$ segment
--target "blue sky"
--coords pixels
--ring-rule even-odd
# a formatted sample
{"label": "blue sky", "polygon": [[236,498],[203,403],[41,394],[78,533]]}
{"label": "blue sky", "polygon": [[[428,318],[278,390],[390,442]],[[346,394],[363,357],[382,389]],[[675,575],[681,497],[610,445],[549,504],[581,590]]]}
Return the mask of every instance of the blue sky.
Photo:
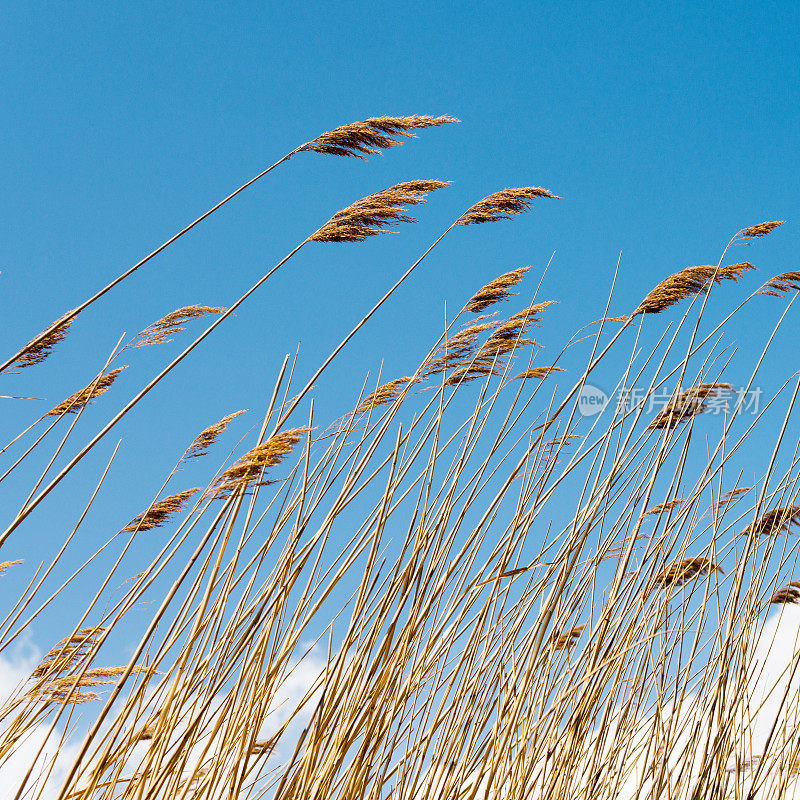
{"label": "blue sky", "polygon": [[[155,393],[62,490],[84,492],[119,437],[125,440],[108,492],[87,524],[86,552],[142,509],[193,435],[231,410],[263,408],[282,358],[302,341],[298,378],[307,377],[361,315],[449,223],[480,197],[505,186],[541,184],[565,199],[536,202],[534,212],[511,222],[454,231],[344,354],[317,393],[317,413],[331,420],[349,407],[367,373],[408,374],[440,333],[446,309],[458,308],[479,286],[510,268],[533,266],[524,290],[531,292],[555,252],[541,295],[561,301],[542,334],[556,349],[581,325],[600,317],[620,251],[623,257],[614,313],[628,313],[656,281],[686,265],[714,263],[736,229],[765,220],[786,219],[791,223],[735,258],[752,260],[762,271],[743,283],[751,290],[772,274],[798,268],[797,185],[800,147],[796,4],[482,3],[439,4],[313,3],[29,3],[7,5],[0,40],[3,81],[3,170],[0,296],[4,307],[0,343],[6,355],[257,172],[294,147],[340,124],[380,114],[450,114],[463,120],[365,162],[304,153],[275,171],[86,312],[47,364],[4,379],[1,393],[45,396],[48,403],[2,401],[4,439],[92,378],[123,331],[133,334],[172,309],[192,303],[228,305],[270,266],[333,214],[359,197],[399,181],[432,177],[455,182],[418,209],[419,224],[359,245],[309,245]],[[102,423],[177,349],[135,352],[111,402],[92,406],[87,431]],[[69,521],[56,498],[42,506],[9,547],[8,558],[20,557],[32,542],[47,550]],[[736,334],[750,348],[749,333],[780,312],[774,304],[745,317]],[[14,513],[23,479],[0,492],[4,521]],[[795,346],[785,337],[774,363],[796,356]]]}

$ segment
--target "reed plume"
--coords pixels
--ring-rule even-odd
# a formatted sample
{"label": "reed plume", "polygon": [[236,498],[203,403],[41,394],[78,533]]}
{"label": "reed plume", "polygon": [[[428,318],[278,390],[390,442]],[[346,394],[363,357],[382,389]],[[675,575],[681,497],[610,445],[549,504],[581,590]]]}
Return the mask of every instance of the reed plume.
{"label": "reed plume", "polygon": [[446,116],[415,115],[404,117],[380,116],[344,125],[322,134],[299,149],[366,160],[369,155],[379,154],[383,150],[402,144],[401,138],[416,138],[412,131],[459,122],[455,117]]}
{"label": "reed plume", "polygon": [[212,425],[203,430],[195,439],[185,453],[183,459],[197,458],[206,454],[210,448],[232,420],[246,411],[240,410],[227,415]]}
{"label": "reed plume", "polygon": [[741,231],[741,236],[748,238],[757,238],[762,237],[768,234],[778,227],[784,224],[785,221],[770,221],[757,224],[746,228]]}
{"label": "reed plume", "polygon": [[227,309],[220,307],[214,307],[191,305],[173,311],[141,331],[131,342],[127,344],[125,348],[138,348],[172,341],[168,337],[184,330],[187,322],[213,314],[223,314]]}
{"label": "reed plume", "polygon": [[410,376],[395,379],[384,384],[378,387],[365,398],[356,408],[353,413],[358,414],[371,410],[372,408],[384,405],[397,399],[405,388],[415,379]]}
{"label": "reed plume", "polygon": [[156,502],[148,509],[135,517],[121,530],[125,532],[132,532],[150,530],[167,522],[171,516],[182,511],[191,497],[201,490],[198,486],[172,495]]}
{"label": "reed plume", "polygon": [[6,369],[21,369],[41,363],[49,357],[53,351],[54,347],[66,337],[76,316],[63,315],[24,346],[13,360],[7,365]]}
{"label": "reed plume", "polygon": [[23,560],[14,560],[0,563],[0,576],[4,575],[7,571],[10,568],[24,563]]}
{"label": "reed plume", "polygon": [[717,501],[715,505],[716,510],[723,508],[730,504],[738,501],[742,495],[750,491],[752,491],[753,487],[739,487],[728,492]]}
{"label": "reed plume", "polygon": [[538,197],[556,199],[562,199],[548,190],[538,187],[522,187],[518,188],[510,188],[491,194],[475,204],[457,220],[456,225],[465,225],[480,224],[509,218],[528,209],[533,198]]}
{"label": "reed plume", "polygon": [[725,573],[724,571],[709,558],[699,556],[681,559],[675,562],[653,578],[653,588],[669,588],[681,586],[698,577],[709,575],[713,572]]}
{"label": "reed plume", "polygon": [[782,587],[775,592],[770,599],[770,604],[798,604],[800,601],[800,581],[795,580]]}
{"label": "reed plume", "polygon": [[672,429],[702,413],[707,409],[707,400],[723,395],[732,389],[732,385],[725,383],[700,384],[680,392],[667,403],[648,427],[650,429]]}
{"label": "reed plume", "polygon": [[350,206],[338,212],[323,226],[308,238],[313,241],[326,242],[345,242],[362,241],[368,237],[387,232],[382,228],[400,222],[415,222],[413,218],[402,213],[405,207],[424,203],[428,193],[447,186],[449,182],[426,180],[418,180],[395,185],[357,201]]}
{"label": "reed plume", "polygon": [[493,304],[509,299],[514,294],[507,290],[518,284],[531,267],[523,267],[503,274],[491,281],[480,289],[467,303],[465,310],[471,313],[479,313]]}
{"label": "reed plume", "polygon": [[759,294],[779,297],[792,291],[800,291],[800,271],[790,271],[778,275],[767,281],[759,292]]}
{"label": "reed plume", "polygon": [[531,306],[515,314],[499,325],[495,329],[482,346],[479,355],[490,356],[497,354],[506,354],[526,345],[536,344],[536,342],[525,337],[530,328],[539,324],[539,313],[557,301],[545,301]]}
{"label": "reed plume", "polygon": [[668,277],[658,284],[645,298],[632,315],[658,313],[685,299],[710,289],[711,285],[726,280],[737,281],[744,272],[755,269],[748,261],[719,268],[707,265],[688,267]]}
{"label": "reed plume", "polygon": [[49,411],[45,416],[60,416],[67,413],[77,413],[88,404],[110,389],[118,376],[127,367],[123,366],[101,376],[86,387],[76,392]]}
{"label": "reed plume", "polygon": [[586,623],[570,628],[556,635],[553,641],[553,646],[555,650],[569,650],[575,647],[583,632],[586,627]]}
{"label": "reed plume", "polygon": [[536,367],[525,371],[516,376],[513,380],[522,379],[535,379],[542,380],[548,376],[551,372],[562,372],[566,370],[555,366],[545,366],[543,367]]}
{"label": "reed plume", "polygon": [[[88,669],[80,677],[71,675],[56,678],[30,690],[28,696],[32,699],[45,703],[51,703],[67,701],[71,704],[76,705],[101,699],[101,695],[92,691],[86,693],[85,689],[101,686],[115,685],[117,678],[128,669],[124,666],[117,667],[103,667]],[[131,674],[146,672],[147,668],[139,666],[133,666]]]}
{"label": "reed plume", "polygon": [[746,528],[744,533],[756,536],[778,535],[782,532],[791,533],[791,525],[800,524],[800,505],[789,505],[787,506],[777,507],[766,512],[757,520]]}
{"label": "reed plume", "polygon": [[655,506],[645,512],[642,516],[659,515],[669,511],[681,505],[686,501],[682,498],[678,498]]}
{"label": "reed plume", "polygon": [[263,474],[266,470],[279,464],[289,455],[294,447],[310,429],[306,427],[301,427],[281,432],[276,434],[246,453],[233,465],[223,472],[214,484],[212,494],[217,497],[229,495],[239,488],[257,479],[256,486],[267,485],[263,478]]}
{"label": "reed plume", "polygon": [[46,654],[32,673],[32,678],[40,678],[48,674],[65,672],[83,658],[97,642],[106,629],[98,626],[80,629],[69,636],[61,640]]}

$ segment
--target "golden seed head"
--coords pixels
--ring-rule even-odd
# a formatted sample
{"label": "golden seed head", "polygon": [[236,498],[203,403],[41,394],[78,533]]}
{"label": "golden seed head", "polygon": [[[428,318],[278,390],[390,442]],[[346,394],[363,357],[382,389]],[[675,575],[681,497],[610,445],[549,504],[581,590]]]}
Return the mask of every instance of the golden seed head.
{"label": "golden seed head", "polygon": [[644,512],[643,516],[656,515],[660,515],[673,509],[681,505],[686,501],[682,498],[677,498],[659,505],[657,505],[650,509]]}
{"label": "golden seed head", "polygon": [[712,384],[702,383],[682,391],[672,398],[658,414],[647,429],[673,429],[683,423],[704,412],[707,408],[706,403],[708,399],[719,397],[732,390],[732,386],[726,383]]}
{"label": "golden seed head", "polygon": [[753,536],[774,535],[782,533],[791,533],[792,526],[800,523],[800,505],[789,505],[781,507],[777,507],[766,512],[757,520],[746,528],[744,532]]}
{"label": "golden seed head", "polygon": [[291,452],[294,447],[310,429],[306,427],[302,427],[281,432],[274,435],[261,444],[249,451],[230,467],[221,474],[214,484],[212,494],[217,497],[229,495],[239,488],[245,486],[253,480],[257,480],[256,486],[266,485],[263,475],[264,471],[281,463]]}
{"label": "golden seed head", "polygon": [[746,228],[741,231],[741,236],[748,238],[757,238],[762,237],[768,234],[778,227],[784,224],[785,220],[783,221],[772,221],[760,223]]}
{"label": "golden seed head", "polygon": [[185,330],[184,325],[188,322],[208,315],[224,313],[227,309],[220,307],[214,307],[191,305],[173,311],[149,326],[142,331],[127,344],[125,348],[136,348],[170,342],[169,336]]}
{"label": "golden seed head", "polygon": [[800,581],[793,581],[779,589],[773,594],[770,600],[770,604],[796,604],[800,603]]}
{"label": "golden seed head", "polygon": [[74,316],[68,318],[64,315],[53,323],[38,336],[31,340],[21,351],[19,355],[9,367],[11,371],[24,368],[41,363],[52,353],[54,347],[66,337],[75,318]]}
{"label": "golden seed head", "polygon": [[106,629],[102,627],[80,629],[70,636],[59,641],[43,658],[32,674],[32,678],[40,678],[47,674],[63,672],[83,658],[94,645]]}
{"label": "golden seed head", "polygon": [[486,197],[474,205],[460,217],[456,224],[461,225],[480,224],[509,218],[528,209],[533,198],[538,197],[557,199],[562,199],[547,190],[540,187],[521,187],[501,190]]}
{"label": "golden seed head", "polygon": [[148,509],[138,515],[123,528],[122,532],[133,532],[149,530],[164,524],[173,515],[182,511],[189,499],[199,491],[199,486],[172,495],[156,502]]}
{"label": "golden seed head", "polygon": [[374,408],[394,401],[401,395],[403,391],[410,383],[415,382],[411,376],[408,376],[395,379],[377,388],[364,399],[356,408],[353,413],[358,414],[368,411]]}
{"label": "golden seed head", "polygon": [[792,291],[800,291],[800,271],[790,271],[778,275],[767,281],[758,293],[760,294],[779,297]]}
{"label": "golden seed head", "polygon": [[727,280],[737,281],[745,272],[756,268],[748,262],[743,262],[719,268],[707,265],[688,267],[670,276],[657,285],[645,298],[632,315],[651,313],[659,313],[684,299],[710,289],[712,284]]}
{"label": "golden seed head", "polygon": [[540,367],[532,368],[521,373],[514,378],[514,380],[521,379],[525,380],[530,379],[535,379],[542,380],[548,376],[551,372],[560,371],[564,371],[563,369],[555,366],[546,366],[544,367]]}
{"label": "golden seed head", "polygon": [[586,627],[586,623],[568,629],[556,635],[553,640],[553,646],[555,650],[568,650],[573,648],[577,643]]}
{"label": "golden seed head", "polygon": [[350,206],[338,212],[323,226],[310,237],[311,241],[328,242],[345,242],[362,241],[368,237],[386,232],[384,227],[400,222],[415,222],[413,218],[402,213],[407,206],[424,203],[428,193],[447,186],[449,182],[426,180],[418,180],[395,185],[357,201]]}
{"label": "golden seed head", "polygon": [[725,572],[710,559],[705,557],[693,557],[679,560],[670,565],[663,571],[655,576],[653,583],[655,588],[668,588],[680,586],[695,578],[717,572],[723,573]]}
{"label": "golden seed head", "polygon": [[0,563],[0,576],[4,575],[9,568],[22,564],[24,560],[14,560]]}
{"label": "golden seed head", "polygon": [[530,267],[522,267],[499,276],[481,288],[467,303],[465,310],[471,313],[479,313],[493,304],[510,298],[514,294],[507,290],[520,282]]}
{"label": "golden seed head", "polygon": [[204,430],[197,436],[184,455],[183,459],[195,458],[205,455],[230,422],[236,417],[246,412],[244,410],[240,410],[227,415]]}
{"label": "golden seed head", "polygon": [[341,126],[321,135],[301,148],[306,151],[311,151],[347,157],[354,157],[366,160],[368,156],[401,144],[400,138],[416,138],[411,131],[432,127],[436,127],[460,121],[452,117],[442,116],[415,115],[406,117],[397,117],[381,116]]}
{"label": "golden seed head", "polygon": [[60,416],[67,413],[77,413],[89,403],[110,389],[118,376],[128,366],[123,366],[101,376],[86,387],[73,394],[48,412],[45,416]]}

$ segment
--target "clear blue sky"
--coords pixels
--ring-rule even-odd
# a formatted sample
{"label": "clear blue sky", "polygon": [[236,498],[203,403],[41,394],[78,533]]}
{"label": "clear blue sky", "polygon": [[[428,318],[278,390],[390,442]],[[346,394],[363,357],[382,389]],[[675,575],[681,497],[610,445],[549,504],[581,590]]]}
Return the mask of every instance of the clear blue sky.
{"label": "clear blue sky", "polygon": [[[407,375],[441,331],[445,303],[454,310],[479,286],[505,270],[532,264],[527,290],[532,292],[546,262],[556,253],[541,294],[562,301],[542,335],[556,348],[579,326],[600,316],[619,253],[624,253],[615,313],[629,312],[656,281],[684,266],[714,262],[735,230],[764,220],[787,219],[791,223],[735,258],[753,260],[762,272],[745,283],[750,290],[774,273],[798,268],[798,174],[800,165],[799,18],[797,3],[329,3],[7,3],[0,35],[3,189],[0,195],[0,299],[4,313],[0,341],[4,357],[256,172],[299,144],[340,124],[376,115],[451,114],[463,120],[366,162],[302,153],[220,212],[84,314],[48,363],[3,380],[0,393],[48,397],[48,403],[2,402],[4,440],[92,377],[123,330],[134,333],[176,307],[194,303],[225,305],[337,210],[364,195],[404,179],[435,178],[455,181],[419,209],[420,224],[358,245],[310,245],[161,387],[62,491],[84,491],[118,436],[125,438],[118,467],[86,530],[86,549],[139,512],[194,434],[231,410],[250,407],[257,417],[282,359],[302,339],[300,378],[309,375],[358,318],[445,226],[480,197],[505,186],[541,184],[565,199],[538,202],[533,213],[512,222],[455,231],[344,355],[318,396],[318,414],[331,419],[348,408],[367,370]],[[135,353],[112,395],[90,410],[86,431],[103,421],[176,351],[176,345]],[[9,545],[7,558],[27,557],[32,542],[47,549],[73,519],[55,499],[43,506]],[[14,514],[21,483],[12,482],[0,494],[4,523]]]}

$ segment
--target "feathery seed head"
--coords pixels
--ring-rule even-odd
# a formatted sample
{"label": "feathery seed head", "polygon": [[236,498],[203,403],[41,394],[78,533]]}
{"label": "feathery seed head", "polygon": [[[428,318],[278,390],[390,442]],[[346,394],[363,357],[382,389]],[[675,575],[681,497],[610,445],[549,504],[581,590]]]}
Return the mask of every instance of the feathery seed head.
{"label": "feathery seed head", "polygon": [[507,290],[520,282],[530,267],[523,267],[503,274],[491,281],[480,289],[467,303],[465,310],[471,313],[478,313],[496,303],[510,298],[513,294]]}
{"label": "feathery seed head", "polygon": [[792,271],[780,274],[767,281],[758,293],[760,294],[779,297],[792,291],[800,291],[800,271]]}
{"label": "feathery seed head", "polygon": [[505,189],[487,196],[467,210],[459,219],[456,224],[461,225],[480,224],[509,218],[528,209],[533,198],[538,197],[562,199],[547,190],[539,187],[522,187]]}
{"label": "feathery seed head", "polygon": [[411,376],[398,378],[378,387],[363,400],[356,408],[353,413],[358,414],[368,411],[375,407],[384,405],[397,399],[405,388],[414,380]]}
{"label": "feathery seed head", "polygon": [[52,353],[54,347],[65,338],[73,322],[75,317],[65,318],[66,314],[57,320],[38,336],[31,340],[21,351],[19,355],[9,367],[10,370],[20,369],[41,363]]}
{"label": "feathery seed head", "polygon": [[277,433],[256,447],[246,453],[234,464],[222,473],[213,486],[212,494],[218,497],[230,495],[237,489],[257,479],[256,486],[265,485],[263,477],[264,471],[281,463],[291,452],[294,447],[310,429],[306,426]]}
{"label": "feathery seed head", "polygon": [[191,305],[173,311],[141,331],[125,348],[136,348],[170,342],[169,336],[185,330],[184,323],[212,314],[223,314],[227,309],[220,307],[211,307],[195,305]]}
{"label": "feathery seed head", "polygon": [[681,586],[694,578],[708,575],[714,572],[725,572],[710,559],[705,557],[693,557],[679,560],[670,565],[663,571],[654,577],[653,584],[654,588],[668,588]]}
{"label": "feathery seed head", "polygon": [[239,410],[228,415],[204,430],[197,436],[184,455],[183,459],[195,458],[205,455],[230,422],[236,417],[245,412],[245,410]]}
{"label": "feathery seed head", "polygon": [[718,268],[708,265],[688,267],[668,277],[658,284],[645,298],[632,315],[652,313],[659,313],[684,299],[691,297],[703,291],[708,291],[713,283],[728,280],[737,281],[745,271],[756,269],[749,261]]}
{"label": "feathery seed head", "polygon": [[138,515],[123,528],[122,532],[133,532],[149,530],[159,526],[168,521],[169,517],[181,511],[192,496],[200,490],[198,486],[172,495],[156,502],[148,509]]}
{"label": "feathery seed head", "polygon": [[101,376],[86,387],[73,394],[48,412],[45,416],[60,416],[67,413],[77,413],[89,403],[110,389],[118,376],[128,366],[123,366]]}
{"label": "feathery seed head", "polygon": [[555,650],[568,650],[573,648],[577,643],[586,627],[586,623],[568,629],[556,635],[553,640],[553,646]]}
{"label": "feathery seed head", "polygon": [[516,376],[513,380],[522,379],[524,380],[529,379],[535,379],[542,380],[548,376],[551,372],[560,371],[564,371],[563,369],[555,366],[546,366],[544,367],[540,367],[532,368],[523,372]]}
{"label": "feathery seed head", "polygon": [[387,232],[382,228],[398,222],[415,222],[413,218],[402,213],[406,206],[424,203],[428,193],[447,186],[449,182],[426,180],[418,180],[395,185],[357,201],[350,206],[338,212],[324,225],[309,238],[313,241],[326,242],[343,242],[362,241],[368,237]]}
{"label": "feathery seed head", "polygon": [[798,604],[800,601],[800,581],[793,581],[779,589],[773,594],[770,600],[770,604]]}
{"label": "feathery seed head", "polygon": [[785,220],[783,221],[772,221],[760,223],[746,228],[741,231],[741,236],[748,238],[757,238],[762,237],[768,234],[778,227],[784,224]]}
{"label": "feathery seed head", "polygon": [[0,563],[0,576],[4,575],[8,569],[14,566],[24,563],[23,560],[14,560]]}
{"label": "feathery seed head", "polygon": [[789,505],[781,507],[777,507],[766,512],[757,520],[746,528],[744,532],[753,536],[776,535],[782,532],[791,533],[792,526],[800,523],[800,505]]}
{"label": "feathery seed head", "polygon": [[719,397],[732,390],[732,386],[726,383],[712,384],[702,383],[680,392],[668,402],[647,429],[672,429],[683,423],[704,412],[707,408],[706,403],[708,399]]}
{"label": "feathery seed head", "polygon": [[458,122],[454,117],[444,116],[416,115],[405,117],[377,117],[341,126],[321,135],[301,148],[306,151],[311,151],[347,157],[354,157],[366,160],[368,156],[401,144],[400,137],[409,138],[416,138],[411,131]]}

